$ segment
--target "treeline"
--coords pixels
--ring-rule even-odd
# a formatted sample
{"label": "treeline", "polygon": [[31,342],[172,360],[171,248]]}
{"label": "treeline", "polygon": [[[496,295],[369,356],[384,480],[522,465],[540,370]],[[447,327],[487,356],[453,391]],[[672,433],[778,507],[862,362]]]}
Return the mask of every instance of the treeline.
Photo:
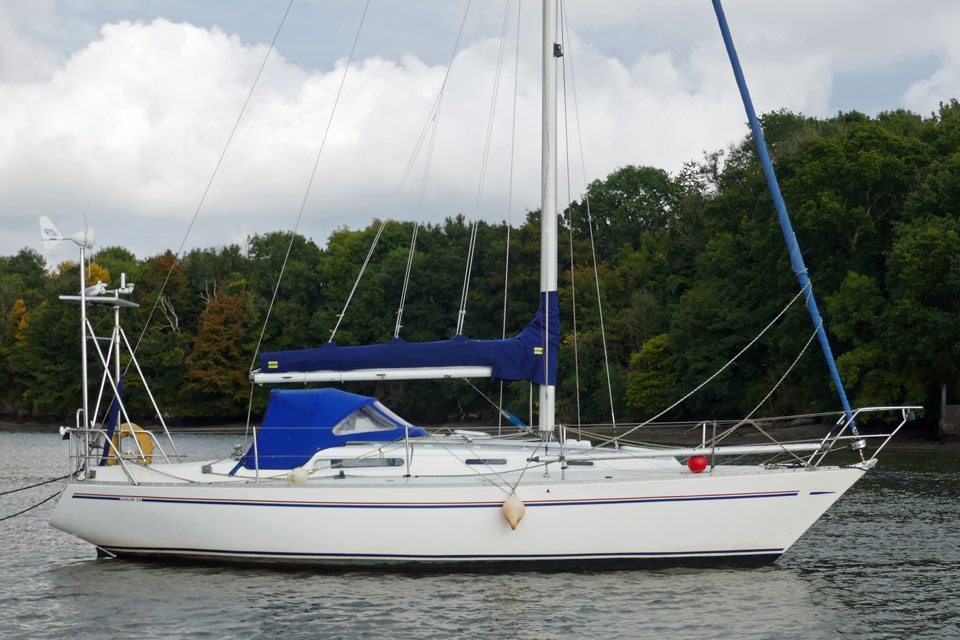
{"label": "treeline", "polygon": [[[798,290],[760,164],[749,139],[728,151],[709,154],[673,176],[657,168],[627,166],[590,185],[585,199],[571,203],[561,216],[561,342],[558,416],[564,422],[638,421],[661,411],[720,368],[770,322]],[[901,111],[870,117],[853,112],[822,120],[780,111],[763,117],[765,134],[849,395],[857,406],[922,402],[927,421],[936,421],[942,384],[955,396],[960,378],[960,104],[954,101],[927,118]],[[121,271],[134,283],[138,311],[124,311],[127,331],[161,408],[183,420],[244,417],[251,397],[255,421],[265,405],[266,390],[251,387],[247,377],[256,351],[317,347],[329,339],[380,223],[360,231],[334,231],[323,250],[310,240],[279,232],[249,238],[248,245],[190,251],[177,262],[169,251],[142,261],[119,246],[97,251],[89,280],[118,281]],[[26,249],[0,260],[0,399],[5,413],[63,418],[79,407],[77,308],[55,298],[78,292],[78,265],[66,262],[50,271],[38,252]],[[516,334],[534,315],[538,300],[539,212],[530,212],[522,225],[509,230],[509,273],[505,279],[507,225],[479,224],[464,332],[471,339]],[[420,228],[400,335],[407,341],[439,340],[454,335],[471,226],[461,216]],[[737,362],[666,418],[723,418],[741,416],[758,406],[798,357],[814,331],[802,299]],[[340,345],[386,342],[393,336],[413,224],[389,222],[334,339]],[[452,381],[352,385],[351,390],[375,394],[404,416],[424,422],[492,417],[501,389],[497,383]],[[834,409],[839,405],[815,339],[757,415],[779,415]],[[524,419],[528,415],[528,385],[504,385],[505,408]],[[142,413],[150,408],[136,375],[126,380],[129,404]],[[288,245],[292,247],[261,343],[260,335]],[[110,311],[94,310],[93,320],[103,334],[109,334]],[[598,265],[594,269],[590,220]],[[504,321],[504,280],[509,300]]]}

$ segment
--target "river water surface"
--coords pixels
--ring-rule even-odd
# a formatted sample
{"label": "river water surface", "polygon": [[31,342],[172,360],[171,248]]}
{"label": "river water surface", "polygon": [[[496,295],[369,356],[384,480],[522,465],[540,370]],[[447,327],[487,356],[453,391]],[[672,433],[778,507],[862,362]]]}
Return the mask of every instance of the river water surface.
{"label": "river water surface", "polygon": [[[597,572],[405,575],[362,572],[324,573],[224,567],[169,565],[98,559],[92,547],[47,525],[54,500],[0,525],[0,638],[299,638],[665,638],[960,638],[960,502],[954,497],[926,493],[869,476],[857,484],[775,565],[757,569],[715,568]],[[66,444],[52,433],[0,431],[0,492],[66,474]],[[960,458],[955,452],[884,452],[879,469],[918,481],[959,488]],[[178,441],[182,448],[212,458],[228,454],[237,436],[182,435]],[[0,497],[0,517],[19,511],[56,492],[60,482]]]}

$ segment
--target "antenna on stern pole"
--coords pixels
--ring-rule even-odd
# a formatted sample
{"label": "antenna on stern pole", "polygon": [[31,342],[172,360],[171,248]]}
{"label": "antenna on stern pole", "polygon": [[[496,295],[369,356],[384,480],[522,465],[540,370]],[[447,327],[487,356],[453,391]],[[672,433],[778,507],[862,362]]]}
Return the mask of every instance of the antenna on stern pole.
{"label": "antenna on stern pole", "polygon": [[89,429],[91,425],[89,415],[87,356],[86,295],[97,295],[103,283],[98,283],[91,287],[86,287],[85,268],[86,250],[92,250],[95,243],[95,233],[89,225],[86,213],[84,213],[84,229],[75,233],[69,238],[63,237],[50,219],[46,216],[41,216],[39,220],[42,242],[45,249],[50,249],[58,242],[70,240],[80,247],[79,273],[80,277],[81,344],[81,366],[82,404],[84,431],[84,444],[87,448],[84,452],[84,460],[89,450]]}

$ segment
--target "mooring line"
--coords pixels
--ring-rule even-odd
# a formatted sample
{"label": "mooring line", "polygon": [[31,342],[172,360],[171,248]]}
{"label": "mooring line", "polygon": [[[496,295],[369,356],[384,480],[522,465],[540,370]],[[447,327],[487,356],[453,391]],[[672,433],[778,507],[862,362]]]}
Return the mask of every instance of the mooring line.
{"label": "mooring line", "polygon": [[41,482],[27,486],[2,492],[0,492],[0,496],[6,495],[32,488],[44,485],[61,480],[63,480],[71,476],[68,474],[63,476],[55,478]]}
{"label": "mooring line", "polygon": [[908,478],[887,472],[869,469],[865,472],[870,475],[906,486],[922,492],[945,497],[955,500],[960,499],[960,489],[925,482]]}
{"label": "mooring line", "polygon": [[37,507],[38,507],[56,497],[62,493],[59,491],[39,502],[19,512],[0,518],[0,522],[10,519],[23,514]]}

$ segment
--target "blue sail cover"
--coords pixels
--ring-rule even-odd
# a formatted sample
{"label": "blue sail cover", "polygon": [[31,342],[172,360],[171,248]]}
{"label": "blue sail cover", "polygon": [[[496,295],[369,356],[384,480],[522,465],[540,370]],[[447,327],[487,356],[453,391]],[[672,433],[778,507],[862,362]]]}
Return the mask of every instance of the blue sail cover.
{"label": "blue sail cover", "polygon": [[[423,343],[408,343],[398,338],[386,344],[342,347],[330,342],[319,348],[267,353],[261,354],[261,371],[268,373],[319,371],[348,371],[361,369],[466,366],[491,366],[493,377],[505,380],[525,380],[539,384],[556,384],[557,351],[560,334],[558,294],[554,291],[549,293],[549,337],[544,322],[544,302],[548,294],[541,293],[540,308],[531,323],[516,336],[502,340],[470,340],[461,334],[449,340]],[[549,375],[545,377],[544,350],[548,353]]]}
{"label": "blue sail cover", "polygon": [[[257,454],[260,469],[291,469],[303,465],[319,450],[343,445],[347,442],[390,442],[404,438],[406,430],[410,436],[428,436],[424,429],[410,425],[381,405],[376,398],[359,395],[332,388],[272,390],[262,425],[257,434]],[[379,426],[373,431],[354,430],[339,435],[333,430],[354,413],[373,417]],[[251,469],[255,467],[254,450],[252,445],[237,465]]]}

